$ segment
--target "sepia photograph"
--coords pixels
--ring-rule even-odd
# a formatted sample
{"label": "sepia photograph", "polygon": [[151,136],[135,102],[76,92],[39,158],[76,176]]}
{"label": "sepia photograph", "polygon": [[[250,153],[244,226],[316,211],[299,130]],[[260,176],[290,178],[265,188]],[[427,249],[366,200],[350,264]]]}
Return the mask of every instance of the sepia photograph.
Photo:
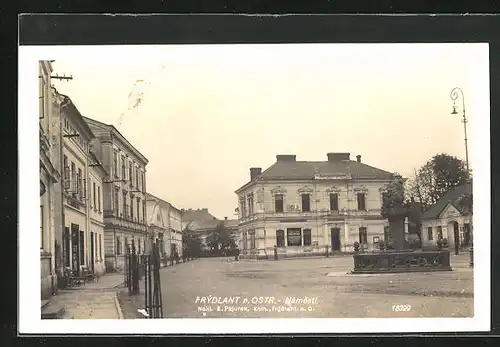
{"label": "sepia photograph", "polygon": [[[346,318],[359,319],[358,330],[399,331],[419,331],[452,331],[488,329],[490,315],[489,116],[488,45],[460,43],[410,44],[267,44],[20,47],[20,98],[30,102],[20,105],[20,146],[33,155],[20,170],[30,180],[20,207],[20,309],[25,320],[56,333],[58,324],[67,331],[107,332],[106,326],[127,334],[137,327],[182,333],[185,322],[196,319],[191,332],[206,323],[217,325],[229,318],[233,331],[245,331],[246,318],[287,319],[298,327],[304,318],[327,322],[321,331],[350,332],[354,329]],[[273,328],[265,320],[251,323],[271,333]],[[320,329],[315,323],[309,323],[307,333]],[[39,176],[39,196],[32,190]],[[376,322],[368,329],[364,319]],[[403,324],[400,318],[413,319]]]}

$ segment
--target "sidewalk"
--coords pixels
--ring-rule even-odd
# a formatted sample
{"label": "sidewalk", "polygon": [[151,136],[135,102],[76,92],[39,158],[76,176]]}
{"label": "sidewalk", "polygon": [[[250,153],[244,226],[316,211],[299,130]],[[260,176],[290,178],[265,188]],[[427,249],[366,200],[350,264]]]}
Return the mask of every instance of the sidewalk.
{"label": "sidewalk", "polygon": [[98,282],[90,282],[74,287],[68,288],[61,290],[47,301],[42,301],[42,305],[41,309],[42,319],[46,318],[71,319],[123,319],[123,314],[117,300],[117,292],[123,286],[124,280],[124,274],[119,274],[111,273],[100,277]]}

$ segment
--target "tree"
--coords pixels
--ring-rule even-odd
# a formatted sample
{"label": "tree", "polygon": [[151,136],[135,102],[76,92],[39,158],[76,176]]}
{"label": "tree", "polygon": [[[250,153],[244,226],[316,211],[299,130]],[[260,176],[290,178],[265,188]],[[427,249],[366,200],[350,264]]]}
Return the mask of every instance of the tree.
{"label": "tree", "polygon": [[191,229],[192,223],[188,223],[184,229],[182,233],[182,239],[183,247],[187,255],[193,257],[198,257],[201,252],[201,245],[202,243],[200,237],[196,233],[196,232]]}
{"label": "tree", "polygon": [[424,210],[431,205],[436,203],[444,194],[454,187],[464,184],[468,181],[468,175],[464,162],[458,158],[444,153],[436,155],[429,160],[420,169],[415,171],[413,176],[406,182],[406,194],[420,204]]}
{"label": "tree", "polygon": [[469,193],[463,193],[459,198],[457,204],[459,208],[464,213],[471,212],[469,213],[473,214],[473,195]]}
{"label": "tree", "polygon": [[232,236],[227,227],[225,226],[222,220],[217,227],[207,239],[207,243],[210,248],[214,251],[222,251],[231,250],[236,248],[236,246],[233,235]]}

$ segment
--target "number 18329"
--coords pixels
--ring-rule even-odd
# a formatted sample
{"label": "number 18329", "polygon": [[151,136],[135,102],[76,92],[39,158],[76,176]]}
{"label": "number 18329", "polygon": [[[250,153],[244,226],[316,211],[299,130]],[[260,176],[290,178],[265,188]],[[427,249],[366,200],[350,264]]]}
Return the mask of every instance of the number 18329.
{"label": "number 18329", "polygon": [[392,305],[392,311],[395,312],[407,312],[411,311],[411,305]]}

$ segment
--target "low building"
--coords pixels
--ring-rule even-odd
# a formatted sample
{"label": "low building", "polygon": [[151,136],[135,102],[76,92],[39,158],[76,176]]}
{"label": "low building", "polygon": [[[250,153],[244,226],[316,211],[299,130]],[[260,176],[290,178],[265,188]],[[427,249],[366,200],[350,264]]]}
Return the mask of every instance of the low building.
{"label": "low building", "polygon": [[388,228],[388,221],[381,216],[382,196],[387,186],[394,178],[393,173],[362,163],[359,154],[354,162],[348,153],[327,153],[327,161],[297,161],[295,155],[278,155],[275,163],[264,171],[260,168],[250,168],[250,180],[235,192],[238,197],[239,209],[239,229],[241,241],[241,253],[243,257],[258,258],[268,258],[273,257],[275,246],[282,257],[318,254],[325,254],[327,249],[331,252],[352,252],[355,241],[360,243],[362,249],[371,250],[377,247],[380,240],[384,239]]}
{"label": "low building", "polygon": [[209,247],[207,241],[208,237],[218,228],[220,224],[220,220],[208,212],[208,208],[203,208],[201,209],[182,209],[182,230],[188,230],[196,233],[200,240],[201,244],[202,251],[208,251]]}
{"label": "low building", "polygon": [[182,240],[181,217],[181,211],[168,202],[149,193],[147,193],[146,198],[147,205],[148,227],[149,236],[155,243],[159,245],[159,249],[161,256],[164,260],[164,263],[173,255],[177,253],[181,258],[183,253]]}
{"label": "low building", "polygon": [[429,207],[424,213],[422,217],[422,241],[424,246],[435,246],[438,240],[447,238],[449,248],[457,252],[461,249],[467,248],[472,244],[473,236],[472,211],[460,204],[460,200],[464,195],[468,194],[472,197],[472,181],[456,187],[447,192],[437,203]]}

